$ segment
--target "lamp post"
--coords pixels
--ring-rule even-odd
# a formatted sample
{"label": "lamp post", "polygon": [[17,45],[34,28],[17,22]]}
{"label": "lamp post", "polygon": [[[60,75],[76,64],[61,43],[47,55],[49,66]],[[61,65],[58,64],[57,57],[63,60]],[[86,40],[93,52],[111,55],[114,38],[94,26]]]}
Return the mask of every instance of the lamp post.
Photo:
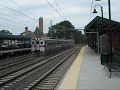
{"label": "lamp post", "polygon": [[[103,7],[101,5],[97,4],[94,6],[94,10],[93,13],[97,13],[96,6],[99,6],[101,8],[101,16],[102,16],[102,21],[101,21],[101,30],[100,31],[102,31],[103,30]],[[97,35],[97,40],[98,40],[98,53],[100,52],[100,47],[99,46],[101,45],[99,44],[101,42],[99,41],[100,39],[99,39],[99,33],[98,33],[98,35]],[[98,31],[98,32],[100,32]]]}
{"label": "lamp post", "polygon": [[96,8],[95,10],[96,6],[100,6],[101,10],[101,15],[103,19],[103,7],[101,5],[97,4],[94,6],[94,10],[93,13],[97,13],[97,12]]}
{"label": "lamp post", "polygon": [[[110,41],[109,39],[110,49],[110,58],[109,59],[111,64],[112,60],[112,36],[111,23],[111,5],[110,0],[108,0],[108,5],[109,17],[109,32],[110,30],[109,35],[109,37]],[[100,0],[94,0],[97,1],[102,1]]]}
{"label": "lamp post", "polygon": [[96,6],[98,6],[102,9],[101,10],[102,22],[101,21],[102,28],[101,28],[103,31],[103,7],[101,5],[97,4],[94,6],[94,10],[93,13],[97,13],[97,12],[96,8],[95,10]]}

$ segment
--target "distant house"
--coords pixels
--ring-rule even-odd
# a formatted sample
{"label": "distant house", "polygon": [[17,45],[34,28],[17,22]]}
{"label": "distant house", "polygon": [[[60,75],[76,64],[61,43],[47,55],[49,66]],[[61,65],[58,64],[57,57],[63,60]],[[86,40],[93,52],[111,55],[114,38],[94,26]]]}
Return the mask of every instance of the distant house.
{"label": "distant house", "polygon": [[28,30],[28,27],[25,27],[25,31],[22,33],[20,34],[23,36],[27,36],[31,38],[41,38],[46,39],[50,37],[47,37],[47,33],[44,33],[43,35],[43,31],[42,33],[38,27],[37,26],[34,32]]}
{"label": "distant house", "polygon": [[27,36],[31,38],[35,38],[36,37],[32,31],[28,31],[28,27],[25,27],[25,31],[22,33],[20,34],[23,36]]}

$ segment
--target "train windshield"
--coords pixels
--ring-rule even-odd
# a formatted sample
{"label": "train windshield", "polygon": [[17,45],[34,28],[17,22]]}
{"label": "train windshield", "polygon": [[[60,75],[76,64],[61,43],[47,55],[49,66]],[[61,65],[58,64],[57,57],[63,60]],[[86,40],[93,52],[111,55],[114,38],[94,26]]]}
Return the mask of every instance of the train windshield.
{"label": "train windshield", "polygon": [[36,44],[39,44],[39,41],[36,41]]}

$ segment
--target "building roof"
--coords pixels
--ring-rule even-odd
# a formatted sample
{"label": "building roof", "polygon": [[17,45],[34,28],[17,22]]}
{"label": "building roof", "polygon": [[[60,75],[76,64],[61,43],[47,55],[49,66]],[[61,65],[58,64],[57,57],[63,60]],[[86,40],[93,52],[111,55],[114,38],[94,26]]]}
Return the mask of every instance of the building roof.
{"label": "building roof", "polygon": [[[102,17],[96,16],[90,23],[85,26],[85,32],[90,32],[101,31],[101,28],[100,30],[101,26],[102,24],[103,26],[103,30],[102,31],[109,31],[109,19],[103,18],[103,23],[102,21]],[[111,20],[111,30],[116,31],[120,30],[120,22],[115,21]]]}
{"label": "building roof", "polygon": [[26,31],[22,33],[23,36],[27,36],[31,38],[35,38],[35,36],[33,32],[29,31]]}

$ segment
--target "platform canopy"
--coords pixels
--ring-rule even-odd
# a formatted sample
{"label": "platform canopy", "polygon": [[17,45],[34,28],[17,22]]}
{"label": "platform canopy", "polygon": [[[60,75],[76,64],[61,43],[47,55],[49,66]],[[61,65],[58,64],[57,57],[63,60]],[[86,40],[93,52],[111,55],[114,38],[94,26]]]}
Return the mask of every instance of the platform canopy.
{"label": "platform canopy", "polygon": [[29,37],[17,35],[13,35],[5,34],[0,34],[0,39],[4,40],[2,39],[7,40],[21,40],[25,41],[26,40],[30,40],[32,38]]}
{"label": "platform canopy", "polygon": [[[85,30],[84,30],[87,36],[89,32],[102,32],[102,34],[107,33],[105,32],[109,32],[109,19],[103,18],[103,23],[102,21],[102,17],[96,16],[90,23],[85,26]],[[120,22],[115,21],[111,20],[111,29],[113,32],[116,31],[120,31]],[[103,27],[103,28],[102,29],[102,27]]]}

